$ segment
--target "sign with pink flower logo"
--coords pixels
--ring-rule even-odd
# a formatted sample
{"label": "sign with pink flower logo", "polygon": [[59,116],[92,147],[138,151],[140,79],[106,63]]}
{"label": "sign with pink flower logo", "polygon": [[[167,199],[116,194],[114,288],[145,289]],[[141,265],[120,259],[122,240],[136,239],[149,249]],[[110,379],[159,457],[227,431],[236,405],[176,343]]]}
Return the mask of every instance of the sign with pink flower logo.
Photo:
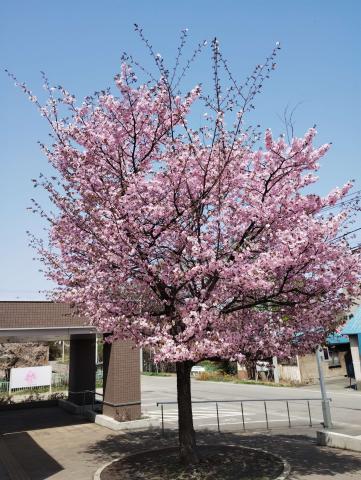
{"label": "sign with pink flower logo", "polygon": [[51,366],[37,366],[35,367],[12,368],[10,372],[10,389],[23,388],[28,388],[44,386],[51,386],[51,377],[52,371]]}
{"label": "sign with pink flower logo", "polygon": [[28,386],[30,387],[34,385],[36,381],[37,377],[37,375],[36,371],[32,370],[30,370],[26,373],[25,378],[25,380]]}

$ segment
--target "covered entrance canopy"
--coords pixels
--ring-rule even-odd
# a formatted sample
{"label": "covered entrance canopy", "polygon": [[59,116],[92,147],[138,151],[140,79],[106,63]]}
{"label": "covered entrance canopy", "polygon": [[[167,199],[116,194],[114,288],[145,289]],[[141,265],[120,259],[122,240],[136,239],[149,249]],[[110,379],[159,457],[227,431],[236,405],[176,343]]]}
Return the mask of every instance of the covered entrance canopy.
{"label": "covered entrance canopy", "polygon": [[[0,301],[0,343],[13,342],[70,340],[69,383],[69,399],[75,403],[80,403],[84,397],[80,392],[88,391],[95,392],[96,364],[96,331],[94,327],[85,324],[85,320],[74,314],[69,305],[43,301]],[[116,419],[126,419],[131,420],[140,418],[140,386],[139,351],[129,342],[116,342],[112,344],[105,343],[103,354],[103,392],[104,398],[103,413]]]}

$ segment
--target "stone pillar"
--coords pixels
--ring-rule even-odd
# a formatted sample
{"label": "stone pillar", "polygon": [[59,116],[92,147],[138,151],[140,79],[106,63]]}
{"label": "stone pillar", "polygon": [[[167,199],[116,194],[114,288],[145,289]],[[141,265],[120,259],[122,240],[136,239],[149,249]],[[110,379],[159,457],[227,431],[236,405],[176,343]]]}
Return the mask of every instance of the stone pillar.
{"label": "stone pillar", "polygon": [[96,387],[95,380],[96,373],[95,358],[95,349],[96,335],[72,335],[70,338],[70,351],[69,374],[69,401],[79,405],[88,404],[92,404],[94,395],[90,393],[84,393],[85,390],[94,391]]}
{"label": "stone pillar", "polygon": [[131,342],[125,341],[117,341],[113,343],[104,342],[103,353],[103,393],[104,395],[103,414],[113,418],[118,421],[127,421],[141,418],[140,368],[139,370],[139,349],[134,347]]}
{"label": "stone pillar", "polygon": [[359,391],[361,391],[361,366],[359,348],[358,340],[358,336],[357,334],[355,335],[349,335],[350,342],[350,346],[353,364],[355,380],[358,392]]}

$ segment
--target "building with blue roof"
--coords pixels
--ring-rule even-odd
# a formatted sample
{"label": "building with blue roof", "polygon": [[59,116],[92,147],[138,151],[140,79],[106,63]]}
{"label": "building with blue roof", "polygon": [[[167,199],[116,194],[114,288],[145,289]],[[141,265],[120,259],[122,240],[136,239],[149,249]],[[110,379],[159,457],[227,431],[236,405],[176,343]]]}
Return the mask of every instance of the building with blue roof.
{"label": "building with blue roof", "polygon": [[358,307],[346,323],[342,329],[340,333],[349,337],[350,344],[350,348],[352,357],[354,376],[358,390],[361,390],[361,363],[360,359],[361,351],[360,347],[361,345],[361,306]]}
{"label": "building with blue roof", "polygon": [[336,333],[330,334],[327,338],[326,343],[331,346],[334,345],[339,345],[346,344],[350,343],[349,335],[358,335],[359,351],[361,356],[361,305],[356,310],[341,329],[340,333]]}
{"label": "building with blue roof", "polygon": [[[358,305],[356,309],[349,314],[349,318],[339,332],[328,335],[323,350],[323,358],[322,367],[325,378],[340,378],[345,377],[354,378],[359,390],[361,390],[361,364],[360,360],[361,352],[361,305]],[[287,381],[292,381],[306,383],[318,382],[318,374],[316,358],[313,352],[302,356],[296,356],[292,363],[280,360],[280,378]]]}
{"label": "building with blue roof", "polygon": [[336,345],[347,344],[349,343],[349,339],[348,335],[346,335],[339,333],[334,333],[327,336],[326,343],[329,345]]}
{"label": "building with blue roof", "polygon": [[351,316],[342,329],[341,332],[342,335],[360,335],[361,333],[361,306],[359,306],[356,310],[354,314]]}

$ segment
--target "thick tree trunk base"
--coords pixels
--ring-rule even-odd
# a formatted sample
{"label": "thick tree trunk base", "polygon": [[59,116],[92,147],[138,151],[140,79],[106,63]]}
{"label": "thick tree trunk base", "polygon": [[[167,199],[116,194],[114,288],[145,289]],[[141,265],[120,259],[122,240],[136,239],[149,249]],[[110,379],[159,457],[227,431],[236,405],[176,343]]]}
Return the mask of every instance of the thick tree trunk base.
{"label": "thick tree trunk base", "polygon": [[199,459],[197,451],[195,433],[193,425],[192,407],[191,398],[191,387],[190,374],[193,363],[189,361],[176,363],[177,381],[178,418],[179,430],[180,461],[185,464],[194,464],[199,463]]}

